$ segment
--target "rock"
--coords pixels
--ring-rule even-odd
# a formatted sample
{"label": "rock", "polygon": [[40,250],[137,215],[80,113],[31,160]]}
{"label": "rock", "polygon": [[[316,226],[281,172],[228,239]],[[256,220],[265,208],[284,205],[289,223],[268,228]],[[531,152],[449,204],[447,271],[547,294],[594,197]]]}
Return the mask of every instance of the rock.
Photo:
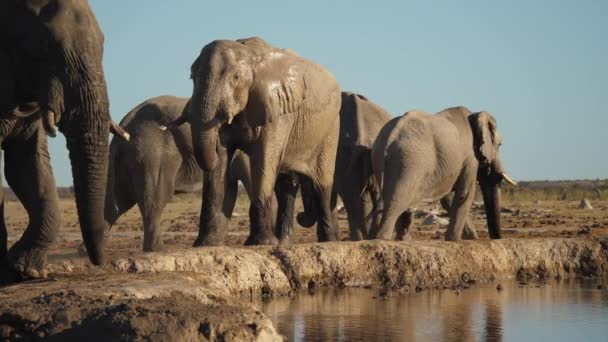
{"label": "rock", "polygon": [[449,221],[449,220],[442,218],[439,217],[435,215],[431,214],[426,217],[422,223],[424,225],[444,225],[442,226],[448,225]]}
{"label": "rock", "polygon": [[583,199],[582,199],[578,207],[580,209],[593,209],[593,208],[589,200],[585,198]]}

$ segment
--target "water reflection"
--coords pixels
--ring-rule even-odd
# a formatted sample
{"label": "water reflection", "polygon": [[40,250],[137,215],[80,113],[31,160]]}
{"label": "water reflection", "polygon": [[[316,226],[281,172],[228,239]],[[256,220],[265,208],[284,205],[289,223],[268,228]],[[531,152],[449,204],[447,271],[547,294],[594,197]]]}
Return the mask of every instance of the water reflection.
{"label": "water reflection", "polygon": [[272,319],[279,331],[291,341],[492,341],[537,340],[547,337],[553,341],[577,339],[588,340],[606,340],[608,329],[608,296],[606,290],[598,290],[591,284],[565,282],[523,286],[514,282],[502,284],[505,290],[498,292],[494,285],[463,290],[459,294],[451,290],[424,291],[420,293],[406,294],[389,293],[387,298],[383,298],[377,291],[363,289],[321,290],[315,294],[301,293],[292,298],[281,298],[257,305]]}

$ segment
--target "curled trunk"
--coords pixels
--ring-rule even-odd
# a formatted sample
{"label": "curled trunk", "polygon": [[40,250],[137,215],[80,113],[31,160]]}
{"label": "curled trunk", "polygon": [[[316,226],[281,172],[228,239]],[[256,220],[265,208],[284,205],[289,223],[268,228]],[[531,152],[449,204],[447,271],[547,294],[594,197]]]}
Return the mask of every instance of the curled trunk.
{"label": "curled trunk", "polygon": [[211,128],[200,132],[197,137],[193,135],[193,139],[197,139],[193,143],[193,149],[198,165],[205,171],[212,171],[216,167],[218,158],[217,152],[218,128]]}

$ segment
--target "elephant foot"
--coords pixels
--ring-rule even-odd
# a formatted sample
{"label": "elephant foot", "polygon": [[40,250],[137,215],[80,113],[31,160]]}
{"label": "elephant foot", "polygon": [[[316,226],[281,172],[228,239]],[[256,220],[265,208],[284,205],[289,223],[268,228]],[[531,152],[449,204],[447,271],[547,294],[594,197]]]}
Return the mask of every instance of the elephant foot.
{"label": "elephant foot", "polygon": [[306,214],[305,212],[301,212],[297,214],[296,219],[299,225],[305,228],[309,228],[313,226],[316,222],[316,218]]}
{"label": "elephant foot", "polygon": [[263,232],[256,233],[252,233],[248,238],[245,243],[245,246],[256,245],[277,245],[279,244],[279,240],[270,232],[262,231]]}
{"label": "elephant foot", "polygon": [[165,250],[165,247],[163,242],[161,241],[158,242],[153,244],[143,246],[143,251],[146,252],[161,252]]}
{"label": "elephant foot", "polygon": [[287,235],[282,237],[279,239],[279,245],[283,246],[284,245],[290,245],[292,240],[292,236],[291,235]]}
{"label": "elephant foot", "polygon": [[458,241],[462,239],[456,237],[456,236],[453,235],[455,234],[450,234],[446,232],[445,237],[445,241]]}
{"label": "elephant foot", "polygon": [[400,240],[403,241],[411,241],[413,240],[412,236],[409,232],[407,233],[406,233],[402,236]]}
{"label": "elephant foot", "polygon": [[382,231],[380,231],[376,236],[375,240],[376,239],[381,240],[389,240],[387,241],[393,240],[392,232]]}
{"label": "elephant foot", "polygon": [[476,232],[475,231],[471,232],[467,230],[464,230],[463,235],[462,233],[462,238],[465,240],[477,240],[478,238],[478,236]]}
{"label": "elephant foot", "polygon": [[22,279],[32,279],[45,278],[48,276],[48,272],[45,268],[47,261],[47,248],[41,247],[29,247],[18,241],[10,250],[8,254],[8,268],[19,274]]}
{"label": "elephant foot", "polygon": [[193,244],[193,247],[197,247],[216,246],[221,246],[225,245],[225,242],[223,237],[214,237],[208,236],[204,238],[198,237]]}

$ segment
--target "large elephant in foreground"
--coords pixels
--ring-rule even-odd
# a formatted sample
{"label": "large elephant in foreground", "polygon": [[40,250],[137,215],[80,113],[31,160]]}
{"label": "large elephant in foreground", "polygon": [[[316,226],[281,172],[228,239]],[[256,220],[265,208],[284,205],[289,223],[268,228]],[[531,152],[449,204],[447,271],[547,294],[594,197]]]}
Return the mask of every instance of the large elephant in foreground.
{"label": "large elephant in foreground", "polygon": [[111,125],[106,85],[102,66],[103,36],[95,17],[86,1],[68,0],[43,1],[25,0],[5,0],[0,2],[0,136],[5,155],[5,167],[7,181],[28,212],[29,223],[22,237],[7,252],[7,232],[4,220],[0,220],[0,260],[24,276],[33,277],[43,276],[47,249],[55,239],[60,222],[57,195],[44,132],[54,135],[57,126],[65,136],[71,164],[78,215],[82,234],[91,260],[96,266],[104,262],[103,239],[107,224],[104,218],[104,203],[107,177],[108,135]]}
{"label": "large elephant in foreground", "polygon": [[[143,219],[144,236],[143,247],[144,251],[157,251],[162,249],[160,222],[163,210],[176,192],[191,192],[200,191],[202,187],[203,173],[196,162],[193,152],[191,132],[188,124],[166,130],[158,128],[178,118],[187,106],[189,99],[172,96],[159,96],[145,101],[129,112],[119,124],[130,134],[129,143],[118,137],[113,138],[110,145],[110,156],[106,206],[106,218],[112,226],[122,214],[137,204]],[[227,211],[232,212],[237,197],[238,179],[244,184],[246,190],[250,191],[249,158],[241,152],[237,150],[230,164],[227,183],[231,184],[226,195]],[[201,212],[201,217],[205,216],[206,212]]]}
{"label": "large elephant in foreground", "polygon": [[[379,197],[379,190],[374,182],[371,164],[371,147],[380,129],[391,119],[390,115],[382,108],[361,95],[343,91],[340,112],[340,134],[335,167],[333,197],[339,196],[342,200],[347,214],[351,240],[367,239],[371,229],[372,221],[369,217]],[[277,235],[282,240],[288,240],[292,233],[293,221],[294,199],[298,189],[298,180],[286,175],[277,184],[278,207],[279,215],[277,226]],[[306,228],[312,226],[316,220],[316,203],[310,190],[312,185],[307,179],[301,179],[301,191],[305,210],[297,216],[298,223]],[[332,204],[332,210],[335,209],[335,199]]]}
{"label": "large elephant in foreground", "polygon": [[[203,207],[220,202],[227,185],[225,181],[229,163],[236,148],[242,150],[250,157],[252,197],[249,213],[251,228],[246,244],[274,244],[279,243],[272,230],[276,217],[273,213],[274,187],[278,174],[295,172],[311,179],[319,206],[317,222],[317,234],[320,241],[336,240],[336,234],[331,207],[333,179],[339,132],[340,89],[336,80],[329,72],[317,64],[307,60],[288,50],[272,47],[259,37],[233,41],[217,40],[205,46],[190,69],[194,85],[189,111],[170,125],[176,126],[187,121],[191,126],[194,152],[197,162],[205,172],[203,188]],[[204,216],[195,246],[223,244],[229,213],[218,207],[202,211],[214,214]]]}
{"label": "large elephant in foreground", "polygon": [[453,197],[449,212],[450,220],[446,234],[446,240],[458,240],[462,238],[463,227],[475,195],[476,184],[478,180],[483,195],[489,233],[491,238],[496,239],[501,238],[500,217],[500,184],[502,180],[515,184],[506,173],[499,157],[501,137],[498,132],[495,119],[486,112],[472,113],[464,107],[453,107],[434,115],[416,111],[411,111],[388,122],[381,130],[372,147],[372,164],[377,182],[381,185],[383,205],[382,219],[379,229],[373,236],[380,239],[407,238],[412,221],[412,212],[408,210],[423,200],[438,200],[453,191]]}

